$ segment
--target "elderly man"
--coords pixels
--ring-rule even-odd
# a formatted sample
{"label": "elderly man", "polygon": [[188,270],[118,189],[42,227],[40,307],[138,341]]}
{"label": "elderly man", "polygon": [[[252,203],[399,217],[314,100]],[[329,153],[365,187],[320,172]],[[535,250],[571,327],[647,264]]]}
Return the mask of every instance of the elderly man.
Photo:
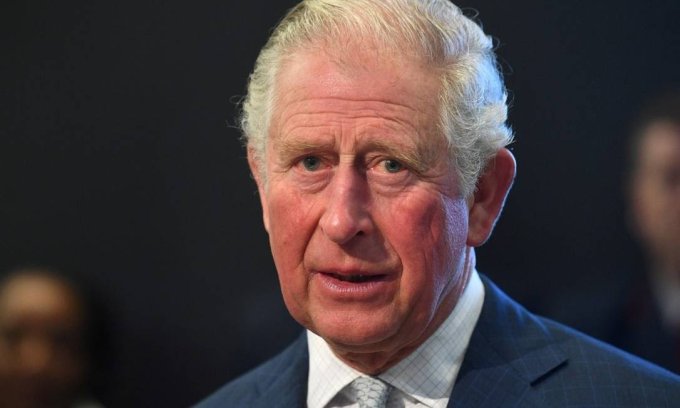
{"label": "elderly man", "polygon": [[292,316],[308,331],[280,355],[228,385],[200,404],[205,407],[324,407],[567,406],[588,405],[671,406],[680,403],[679,378],[551,322],[534,317],[476,273],[474,248],[487,241],[515,175],[515,160],[505,147],[512,139],[506,123],[506,93],[495,63],[491,41],[480,28],[446,0],[307,0],[290,11],[272,35],[258,57],[243,108],[243,125],[250,166],[259,190],[264,219],[285,302]]}

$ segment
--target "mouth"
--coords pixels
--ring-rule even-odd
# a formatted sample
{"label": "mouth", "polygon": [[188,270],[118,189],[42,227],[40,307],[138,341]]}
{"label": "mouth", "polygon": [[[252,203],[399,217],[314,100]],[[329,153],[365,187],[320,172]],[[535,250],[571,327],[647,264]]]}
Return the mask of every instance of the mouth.
{"label": "mouth", "polygon": [[394,273],[380,273],[384,270],[368,271],[356,269],[352,270],[347,270],[327,269],[324,271],[315,270],[312,274],[314,277],[310,283],[324,302],[342,302],[358,302],[370,304],[377,302],[385,301],[394,295],[397,285],[394,284],[396,278]]}
{"label": "mouth", "polygon": [[348,274],[326,273],[321,273],[324,275],[343,282],[355,283],[359,283],[376,282],[385,280],[386,275],[376,274],[371,275],[365,274]]}

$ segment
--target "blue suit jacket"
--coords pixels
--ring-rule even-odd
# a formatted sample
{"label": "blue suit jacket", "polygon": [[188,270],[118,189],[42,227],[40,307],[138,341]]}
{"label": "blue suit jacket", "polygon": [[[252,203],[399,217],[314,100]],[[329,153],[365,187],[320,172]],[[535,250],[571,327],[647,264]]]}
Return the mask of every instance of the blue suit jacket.
{"label": "blue suit jacket", "polygon": [[[535,316],[508,297],[487,279],[483,277],[486,293],[481,315],[473,333],[450,399],[449,407],[670,407],[680,407],[680,377],[552,321]],[[307,337],[303,335],[279,355],[225,386],[199,404],[199,408],[226,407],[272,408],[277,407],[306,407],[308,364]]]}

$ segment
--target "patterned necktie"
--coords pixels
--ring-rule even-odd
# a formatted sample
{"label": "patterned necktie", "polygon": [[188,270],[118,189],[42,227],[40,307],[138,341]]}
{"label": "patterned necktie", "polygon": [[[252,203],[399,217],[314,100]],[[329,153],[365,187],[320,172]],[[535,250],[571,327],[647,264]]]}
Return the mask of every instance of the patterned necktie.
{"label": "patterned necktie", "polygon": [[357,377],[350,385],[354,391],[360,408],[384,408],[387,401],[391,386],[376,378],[370,377]]}

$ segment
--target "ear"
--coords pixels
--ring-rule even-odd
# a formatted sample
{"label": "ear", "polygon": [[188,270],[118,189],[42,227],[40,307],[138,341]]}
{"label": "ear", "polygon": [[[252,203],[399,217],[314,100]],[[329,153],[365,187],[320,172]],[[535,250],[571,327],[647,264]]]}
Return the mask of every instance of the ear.
{"label": "ear", "polygon": [[477,187],[473,195],[469,200],[469,211],[467,245],[473,247],[481,246],[489,237],[500,214],[506,198],[514,179],[516,170],[516,163],[513,155],[508,149],[502,148],[488,164],[477,183]]}
{"label": "ear", "polygon": [[260,167],[264,164],[258,158],[253,147],[248,146],[247,155],[249,167],[257,186],[263,214],[263,221],[265,229],[269,232],[269,224],[268,207],[266,199],[266,192],[263,180],[263,172],[267,170]]}

